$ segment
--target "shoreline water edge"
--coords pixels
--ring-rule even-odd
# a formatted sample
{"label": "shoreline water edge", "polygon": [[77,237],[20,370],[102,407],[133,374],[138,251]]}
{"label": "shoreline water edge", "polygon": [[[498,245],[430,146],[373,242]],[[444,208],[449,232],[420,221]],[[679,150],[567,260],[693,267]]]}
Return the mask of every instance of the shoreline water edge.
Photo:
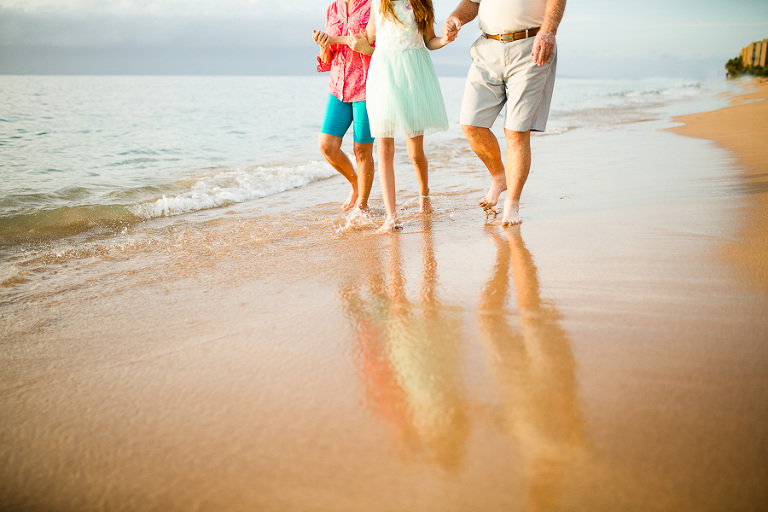
{"label": "shoreline water edge", "polygon": [[711,112],[693,114],[672,118],[685,124],[670,130],[684,135],[712,140],[734,154],[743,170],[742,175],[745,201],[733,206],[738,209],[741,221],[733,243],[726,249],[727,257],[736,265],[744,269],[745,275],[764,291],[768,290],[768,217],[768,201],[765,196],[768,185],[768,145],[762,142],[768,139],[768,79],[753,79],[745,84],[743,93],[734,99],[733,105]]}
{"label": "shoreline water edge", "polygon": [[[466,511],[586,510],[595,511],[759,510],[768,500],[768,338],[768,290],[765,285],[766,196],[765,187],[766,85],[755,81],[673,89],[683,97],[617,94],[574,113],[561,108],[554,134],[532,138],[536,160],[526,187],[522,225],[505,229],[486,219],[478,203],[489,177],[455,126],[429,145],[434,214],[420,214],[408,161],[395,161],[402,232],[380,236],[372,225],[349,229],[339,207],[347,189],[328,169],[308,162],[314,143],[286,141],[300,159],[249,160],[236,113],[213,117],[217,130],[231,130],[231,162],[200,135],[201,152],[186,158],[187,138],[210,112],[190,112],[178,146],[158,145],[137,156],[131,147],[110,148],[99,159],[132,170],[113,182],[131,182],[117,192],[108,176],[72,175],[90,202],[101,186],[105,203],[157,202],[159,191],[186,200],[255,189],[253,180],[305,176],[303,164],[322,177],[263,196],[125,224],[97,226],[63,237],[17,241],[0,246],[0,479],[3,510],[232,511]],[[456,104],[461,90],[459,83],[444,88],[447,104]],[[217,92],[217,112],[227,111],[220,81],[209,81]],[[384,215],[375,187],[371,215]],[[605,92],[611,87],[590,82],[577,85]],[[234,88],[242,92],[256,82],[243,80]],[[129,90],[151,90],[139,79]],[[160,96],[180,90],[174,82]],[[31,150],[13,149],[33,161]]]}

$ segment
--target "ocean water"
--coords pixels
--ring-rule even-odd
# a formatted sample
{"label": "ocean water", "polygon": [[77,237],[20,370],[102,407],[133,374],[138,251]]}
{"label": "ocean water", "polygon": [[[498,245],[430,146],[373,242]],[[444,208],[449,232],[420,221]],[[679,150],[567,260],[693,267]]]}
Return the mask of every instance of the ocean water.
{"label": "ocean water", "polygon": [[[111,238],[142,227],[154,219],[165,218],[180,222],[194,212],[224,213],[224,207],[241,204],[258,205],[260,201],[327,180],[343,180],[323,159],[316,146],[327,94],[327,75],[297,77],[4,76],[0,77],[0,261],[4,266],[0,281],[12,279],[27,254],[77,247],[85,237]],[[713,93],[727,91],[735,86],[723,81],[704,83],[680,79],[600,80],[559,78],[557,82],[548,131],[537,137],[554,137],[577,129],[599,129],[703,109],[701,102],[713,102]],[[449,131],[428,137],[427,150],[432,166],[441,170],[477,164],[461,132],[457,117],[464,84],[463,78],[440,78],[451,124]],[[440,188],[461,191],[462,181],[443,171]],[[343,148],[351,152],[351,136]],[[371,197],[379,198],[377,182]],[[501,120],[493,128],[501,134]]]}

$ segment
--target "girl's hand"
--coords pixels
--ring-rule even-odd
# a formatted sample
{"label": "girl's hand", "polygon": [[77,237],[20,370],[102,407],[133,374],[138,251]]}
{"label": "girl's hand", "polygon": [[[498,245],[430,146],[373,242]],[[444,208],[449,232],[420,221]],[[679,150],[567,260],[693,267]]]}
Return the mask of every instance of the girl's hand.
{"label": "girl's hand", "polygon": [[449,30],[444,27],[442,36],[437,36],[434,30],[433,26],[429,25],[423,37],[426,47],[430,50],[435,50],[445,46],[456,39],[458,32]]}

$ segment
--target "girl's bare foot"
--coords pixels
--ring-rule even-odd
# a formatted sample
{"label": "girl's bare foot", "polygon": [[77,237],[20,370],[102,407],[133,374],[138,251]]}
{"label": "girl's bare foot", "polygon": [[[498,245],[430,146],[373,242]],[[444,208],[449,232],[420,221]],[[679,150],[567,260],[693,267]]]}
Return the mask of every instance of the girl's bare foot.
{"label": "girl's bare foot", "polygon": [[403,229],[399,222],[399,220],[395,217],[388,217],[383,224],[377,231],[378,234],[383,234],[392,233],[398,229]]}
{"label": "girl's bare foot", "polygon": [[420,196],[419,200],[420,206],[420,213],[431,213],[433,212],[431,200],[430,196]]}
{"label": "girl's bare foot", "polygon": [[522,220],[519,214],[519,201],[513,201],[508,197],[505,201],[504,208],[504,212],[502,220],[502,226],[512,226],[521,224]]}

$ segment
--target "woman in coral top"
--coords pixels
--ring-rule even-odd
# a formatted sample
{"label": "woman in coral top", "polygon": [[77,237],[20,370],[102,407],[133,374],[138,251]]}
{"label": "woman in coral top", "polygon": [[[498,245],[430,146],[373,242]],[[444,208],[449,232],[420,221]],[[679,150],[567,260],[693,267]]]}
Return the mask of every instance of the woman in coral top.
{"label": "woman in coral top", "polygon": [[[331,71],[330,90],[323,124],[319,138],[319,147],[328,162],[349,181],[352,190],[343,207],[344,212],[356,207],[364,211],[368,209],[368,202],[374,174],[373,145],[374,140],[371,136],[366,106],[366,82],[371,55],[373,51],[364,34],[370,16],[371,0],[333,0],[327,10],[325,31],[314,31],[314,40],[320,47],[317,70],[321,72]],[[357,163],[357,173],[351,161],[341,149],[342,140],[350,125],[353,125],[354,151]]]}

